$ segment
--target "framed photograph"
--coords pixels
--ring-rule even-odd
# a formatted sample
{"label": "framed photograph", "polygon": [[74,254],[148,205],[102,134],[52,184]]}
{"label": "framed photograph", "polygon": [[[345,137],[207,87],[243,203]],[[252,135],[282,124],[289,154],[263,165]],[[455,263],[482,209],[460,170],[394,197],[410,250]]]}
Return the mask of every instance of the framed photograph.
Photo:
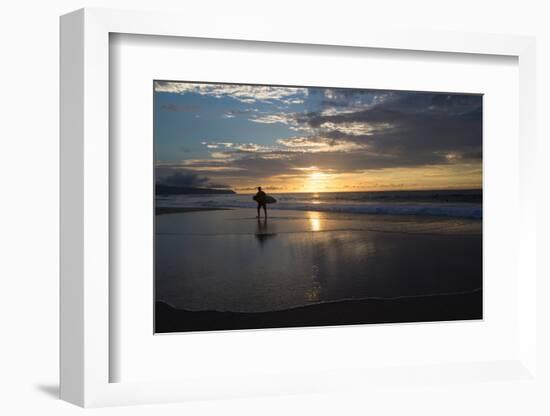
{"label": "framed photograph", "polygon": [[307,34],[270,28],[244,36],[234,35],[229,24],[208,28],[193,22],[182,28],[178,15],[87,9],[61,17],[61,397],[82,407],[295,393],[374,390],[420,383],[425,386],[461,382],[481,389],[485,382],[538,383],[535,355],[537,313],[533,192],[535,117],[534,39],[524,37],[469,34],[365,31],[360,37],[348,32],[329,36],[320,29]]}
{"label": "framed photograph", "polygon": [[482,319],[482,95],[457,93],[210,83],[154,80],[155,134],[155,333],[236,329],[251,329],[376,323]]}

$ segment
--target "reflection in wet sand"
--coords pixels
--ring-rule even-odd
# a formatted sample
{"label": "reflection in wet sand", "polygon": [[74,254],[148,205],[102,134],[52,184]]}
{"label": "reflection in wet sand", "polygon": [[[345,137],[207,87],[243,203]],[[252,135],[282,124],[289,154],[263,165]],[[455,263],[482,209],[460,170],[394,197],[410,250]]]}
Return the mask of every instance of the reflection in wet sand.
{"label": "reflection in wet sand", "polygon": [[306,214],[310,224],[310,227],[311,231],[322,231],[323,227],[322,226],[322,214],[319,212],[312,211],[308,211]]}
{"label": "reflection in wet sand", "polygon": [[269,228],[267,219],[258,219],[257,224],[256,231],[254,235],[262,248],[269,238],[276,237],[276,233],[274,231],[274,225],[270,225],[272,229]]}
{"label": "reflection in wet sand", "polygon": [[408,297],[428,294],[465,292],[481,286],[481,221],[438,218],[415,219],[360,214],[292,211],[275,212],[268,220],[252,218],[249,210],[208,211],[156,216],[156,282],[155,289],[156,299],[185,310],[249,312],[259,312],[287,309],[319,302],[330,302],[349,299]]}

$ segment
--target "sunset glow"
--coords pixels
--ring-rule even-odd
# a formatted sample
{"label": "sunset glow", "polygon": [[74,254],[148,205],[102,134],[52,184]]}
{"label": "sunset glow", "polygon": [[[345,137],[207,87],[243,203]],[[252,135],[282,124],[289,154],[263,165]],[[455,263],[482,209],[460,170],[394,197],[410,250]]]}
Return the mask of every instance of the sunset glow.
{"label": "sunset glow", "polygon": [[309,88],[155,81],[155,108],[158,128],[155,132],[157,181],[166,185],[231,189],[238,193],[252,193],[259,185],[274,193],[296,192],[354,192],[377,190],[464,189],[481,189],[482,172],[481,155],[481,96],[470,95],[321,88]]}

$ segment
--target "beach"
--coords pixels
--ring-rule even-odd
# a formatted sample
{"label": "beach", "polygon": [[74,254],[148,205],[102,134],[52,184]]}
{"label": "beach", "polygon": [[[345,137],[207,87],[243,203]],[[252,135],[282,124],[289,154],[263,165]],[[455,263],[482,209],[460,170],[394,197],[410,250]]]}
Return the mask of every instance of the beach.
{"label": "beach", "polygon": [[218,210],[180,207],[157,210],[155,236],[155,270],[156,332],[170,332],[372,323],[473,319],[482,319],[482,219],[444,216],[392,215],[304,210],[270,210],[268,219],[256,219],[255,207]]}
{"label": "beach", "polygon": [[386,299],[347,300],[343,301],[317,304],[278,311],[253,313],[209,311],[195,312],[176,309],[161,301],[155,303],[155,312],[157,320],[156,332],[163,333],[193,331],[295,327],[396,323],[431,321],[473,320],[482,318],[482,293],[480,289],[470,293]]}

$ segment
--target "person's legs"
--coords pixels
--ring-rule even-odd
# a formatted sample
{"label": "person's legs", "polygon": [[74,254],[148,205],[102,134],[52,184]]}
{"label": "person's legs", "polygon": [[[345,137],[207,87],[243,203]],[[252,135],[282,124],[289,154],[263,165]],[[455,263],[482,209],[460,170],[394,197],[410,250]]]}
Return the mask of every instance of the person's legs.
{"label": "person's legs", "polygon": [[262,205],[258,204],[257,207],[257,218],[260,218],[260,206]]}
{"label": "person's legs", "polygon": [[266,204],[263,204],[264,214],[264,215],[267,220],[267,211]]}

